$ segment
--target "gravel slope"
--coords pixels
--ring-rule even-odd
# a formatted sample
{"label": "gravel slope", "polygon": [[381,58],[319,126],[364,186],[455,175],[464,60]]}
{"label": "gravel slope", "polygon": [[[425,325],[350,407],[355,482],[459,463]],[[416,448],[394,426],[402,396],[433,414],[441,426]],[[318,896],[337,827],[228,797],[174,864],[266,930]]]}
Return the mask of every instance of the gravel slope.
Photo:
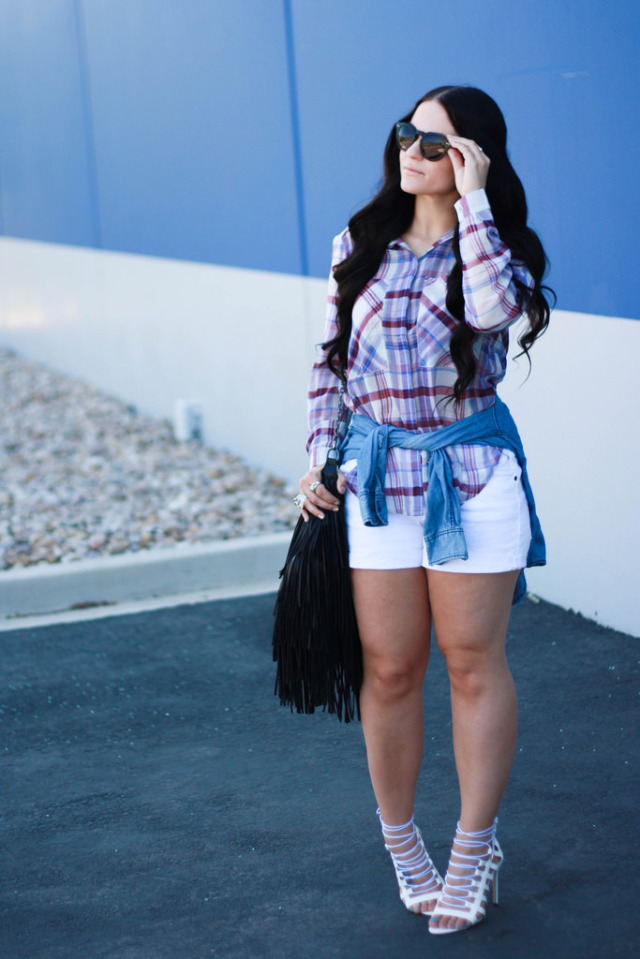
{"label": "gravel slope", "polygon": [[236,456],[191,442],[175,442],[169,421],[157,421],[80,381],[68,377],[0,348],[0,569],[43,563],[65,562],[97,555],[117,554],[185,542],[193,543],[283,531],[293,527],[298,515],[290,500],[297,490],[268,473],[252,469]]}

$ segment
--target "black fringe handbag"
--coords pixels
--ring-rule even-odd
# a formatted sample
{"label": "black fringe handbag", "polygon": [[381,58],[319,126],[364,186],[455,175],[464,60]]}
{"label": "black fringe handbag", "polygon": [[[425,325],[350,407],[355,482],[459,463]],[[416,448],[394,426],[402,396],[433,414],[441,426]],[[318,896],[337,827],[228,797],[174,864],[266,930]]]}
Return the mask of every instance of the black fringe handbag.
{"label": "black fringe handbag", "polygon": [[[342,503],[338,512],[326,511],[323,521],[312,515],[307,523],[301,516],[294,531],[284,568],[280,572],[281,581],[274,610],[273,658],[277,665],[275,692],[281,704],[301,713],[311,714],[318,708],[337,715],[338,719],[347,723],[356,718],[360,719],[359,694],[362,678],[362,654],[352,594],[344,507]],[[338,451],[332,448],[322,472],[322,481],[330,492],[342,501],[343,497],[337,490],[338,468]]]}

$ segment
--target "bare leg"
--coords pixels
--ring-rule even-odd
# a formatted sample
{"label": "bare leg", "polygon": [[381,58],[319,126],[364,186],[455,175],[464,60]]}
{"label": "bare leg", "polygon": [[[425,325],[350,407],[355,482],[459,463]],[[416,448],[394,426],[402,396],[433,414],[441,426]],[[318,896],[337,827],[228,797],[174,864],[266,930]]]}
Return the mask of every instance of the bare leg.
{"label": "bare leg", "polygon": [[[430,651],[430,617],[426,575],[421,568],[400,570],[352,570],[354,598],[363,650],[364,672],[360,703],[370,776],[383,821],[391,827],[408,823],[413,814],[416,785],[422,756],[423,740],[422,689]],[[410,842],[396,846],[396,853],[409,852]],[[422,904],[421,911],[432,910],[435,899]]]}
{"label": "bare leg", "polygon": [[360,699],[362,722],[373,789],[384,820],[390,824],[407,822],[412,813],[423,744],[422,688],[430,651],[430,619],[426,579],[423,569],[404,570],[352,570],[354,598],[363,650],[364,673]]}
{"label": "bare leg", "polygon": [[[512,765],[517,733],[517,703],[514,683],[506,660],[505,641],[512,598],[518,571],[494,574],[455,574],[429,570],[428,575],[430,601],[438,644],[446,659],[451,687],[454,751],[461,795],[460,826],[467,832],[479,832],[491,826],[496,815]],[[459,928],[465,925],[460,919],[444,916],[430,921],[442,927]],[[474,855],[487,855],[487,847],[478,846],[477,850],[458,848],[454,842],[454,851]],[[456,883],[456,876],[463,877],[464,871],[450,866],[449,877],[453,889],[465,883]]]}

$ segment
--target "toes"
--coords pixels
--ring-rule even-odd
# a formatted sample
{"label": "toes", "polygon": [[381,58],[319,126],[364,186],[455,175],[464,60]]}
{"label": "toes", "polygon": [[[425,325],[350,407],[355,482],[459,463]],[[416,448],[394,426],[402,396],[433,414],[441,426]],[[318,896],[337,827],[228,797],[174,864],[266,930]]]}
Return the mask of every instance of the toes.
{"label": "toes", "polygon": [[431,918],[430,923],[432,927],[458,930],[462,930],[470,928],[471,924],[470,922],[459,918],[447,916],[436,916]]}
{"label": "toes", "polygon": [[416,905],[409,907],[409,911],[417,915],[430,914],[435,908],[438,900],[434,900],[420,903]]}

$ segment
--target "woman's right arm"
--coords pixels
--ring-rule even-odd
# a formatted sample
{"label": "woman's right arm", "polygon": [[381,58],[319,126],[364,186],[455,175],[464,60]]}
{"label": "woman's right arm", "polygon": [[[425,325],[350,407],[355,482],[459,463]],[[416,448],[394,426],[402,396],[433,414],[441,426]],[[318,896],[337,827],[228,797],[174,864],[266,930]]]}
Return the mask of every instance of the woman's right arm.
{"label": "woman's right arm", "polygon": [[[311,371],[308,395],[308,438],[306,447],[310,457],[310,469],[300,480],[300,491],[309,497],[302,514],[307,520],[306,509],[318,516],[322,515],[322,509],[337,508],[338,502],[322,485],[310,493],[309,486],[318,481],[329,450],[333,446],[340,404],[340,380],[327,364],[327,351],[318,345],[316,360]],[[346,230],[334,238],[327,298],[327,307],[323,343],[333,339],[338,334],[338,323],[337,308],[338,304],[337,285],[332,269],[351,253],[350,238]],[[338,489],[343,493],[346,488],[346,484],[339,473]]]}
{"label": "woman's right arm", "polygon": [[[339,407],[340,382],[337,376],[328,366],[326,350],[318,345],[316,359],[311,371],[308,396],[308,437],[306,449],[309,454],[311,467],[324,466],[328,451],[333,445]],[[323,344],[331,340],[338,334],[338,295],[337,284],[333,274],[333,268],[347,257],[351,251],[347,230],[334,238],[331,268],[328,286],[326,315]]]}

